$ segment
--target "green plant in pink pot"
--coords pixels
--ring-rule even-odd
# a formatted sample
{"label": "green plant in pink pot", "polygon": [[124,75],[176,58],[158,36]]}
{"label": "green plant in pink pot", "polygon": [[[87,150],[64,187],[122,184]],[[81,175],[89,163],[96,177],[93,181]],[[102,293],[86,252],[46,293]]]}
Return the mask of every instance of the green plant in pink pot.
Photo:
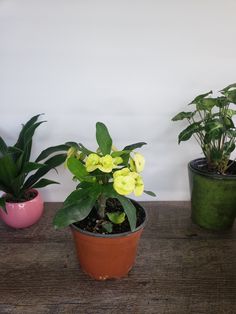
{"label": "green plant in pink pot", "polygon": [[52,184],[58,184],[56,182],[43,177],[50,171],[64,162],[67,156],[66,150],[71,146],[67,144],[59,145],[47,148],[33,161],[31,159],[31,154],[32,142],[35,131],[44,121],[38,121],[40,115],[35,115],[23,125],[15,145],[8,146],[1,136],[0,139],[0,190],[4,193],[0,198],[0,218],[8,225],[14,228],[25,228],[37,222],[40,218],[43,212],[43,201],[37,189]]}

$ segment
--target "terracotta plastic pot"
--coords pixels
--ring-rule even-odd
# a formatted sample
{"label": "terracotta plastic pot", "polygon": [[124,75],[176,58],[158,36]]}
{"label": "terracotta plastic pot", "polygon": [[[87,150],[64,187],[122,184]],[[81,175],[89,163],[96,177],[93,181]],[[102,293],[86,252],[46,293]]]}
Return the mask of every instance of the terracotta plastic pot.
{"label": "terracotta plastic pot", "polygon": [[135,202],[134,205],[144,212],[145,220],[135,231],[123,233],[122,234],[106,235],[96,234],[81,230],[72,224],[71,227],[76,247],[77,255],[82,269],[91,277],[97,280],[118,279],[126,276],[134,264],[136,256],[137,248],[146,220],[146,212],[140,205]]}
{"label": "terracotta plastic pot", "polygon": [[189,175],[191,198],[191,202],[192,218],[193,222],[204,228],[217,231],[229,229],[233,225],[236,214],[236,175],[224,175],[208,173],[200,169],[207,164],[205,158],[200,158],[190,162],[188,166],[189,171]]}
{"label": "terracotta plastic pot", "polygon": [[0,208],[0,218],[9,226],[15,228],[25,228],[30,226],[34,224],[41,218],[43,211],[43,202],[41,197],[38,191],[34,190],[33,191],[37,193],[36,197],[34,199],[24,202],[17,203],[13,203],[7,202],[6,205],[7,213],[4,212],[2,208]]}

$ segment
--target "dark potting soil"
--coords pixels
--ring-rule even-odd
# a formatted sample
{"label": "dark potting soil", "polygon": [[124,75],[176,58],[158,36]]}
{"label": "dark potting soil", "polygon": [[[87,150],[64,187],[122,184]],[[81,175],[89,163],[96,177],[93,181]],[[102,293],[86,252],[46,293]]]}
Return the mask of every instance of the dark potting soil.
{"label": "dark potting soil", "polygon": [[[88,231],[93,233],[106,234],[115,234],[124,233],[130,231],[130,226],[127,217],[127,215],[123,223],[119,224],[113,224],[113,228],[111,233],[106,231],[101,224],[105,221],[104,220],[101,220],[97,213],[97,210],[94,206],[93,208],[89,215],[82,221],[73,224],[83,230]],[[116,199],[108,199],[106,203],[106,212],[114,212],[119,211],[123,212],[124,211],[122,206],[118,200]],[[136,209],[137,220],[136,227],[140,226],[143,222],[145,218],[145,213],[140,207],[135,204],[134,205]],[[106,216],[105,220],[109,222],[109,220]]]}
{"label": "dark potting soil", "polygon": [[[209,169],[209,168],[205,160],[206,159],[198,159],[200,160],[196,160],[196,162],[193,162],[193,166],[200,171],[210,174],[215,175],[222,175],[214,169]],[[236,175],[236,162],[233,162],[234,161],[230,160],[228,166],[229,164],[229,166],[224,175],[226,176],[229,175]]]}
{"label": "dark potting soil", "polygon": [[[220,173],[214,170],[209,170],[209,169],[206,165],[202,167],[197,167],[200,168],[198,169],[207,173],[218,174],[220,175]],[[236,167],[229,167],[226,171],[224,175],[236,175]]]}
{"label": "dark potting soil", "polygon": [[9,203],[19,203],[29,201],[33,199],[37,196],[37,192],[35,191],[26,191],[23,196],[19,197],[21,198],[16,198],[13,196],[8,194],[5,196],[5,200]]}

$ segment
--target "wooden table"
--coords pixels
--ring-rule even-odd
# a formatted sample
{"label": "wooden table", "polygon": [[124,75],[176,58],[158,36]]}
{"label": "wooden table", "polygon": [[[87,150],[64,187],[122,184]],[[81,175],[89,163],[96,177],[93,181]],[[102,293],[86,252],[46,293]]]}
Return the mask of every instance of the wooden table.
{"label": "wooden table", "polygon": [[188,202],[143,202],[148,212],[149,221],[141,239],[136,264],[127,278],[117,281],[98,282],[91,279],[81,271],[77,262],[69,228],[61,231],[55,231],[52,226],[52,218],[60,203],[46,203],[44,216],[38,224],[24,230],[14,230],[9,228],[0,221],[0,313],[14,313],[45,314],[49,313],[114,314],[118,313],[147,314],[171,313],[176,314],[188,313],[205,314],[236,314],[236,229],[220,234],[204,231],[190,222],[190,206]]}

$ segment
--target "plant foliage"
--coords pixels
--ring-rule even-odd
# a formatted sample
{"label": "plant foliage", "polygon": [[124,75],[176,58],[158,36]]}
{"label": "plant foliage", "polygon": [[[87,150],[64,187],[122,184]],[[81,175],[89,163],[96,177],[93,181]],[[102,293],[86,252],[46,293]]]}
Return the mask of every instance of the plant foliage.
{"label": "plant foliage", "polygon": [[212,97],[212,91],[198,96],[188,105],[194,106],[192,111],[178,113],[175,117],[172,118],[172,121],[187,120],[188,126],[178,135],[178,142],[187,141],[193,136],[194,136],[201,148],[207,162],[208,170],[222,174],[226,173],[227,169],[231,166],[230,157],[235,148],[236,135],[236,131],[233,118],[236,114],[235,106],[236,102],[236,84],[231,84],[220,91],[220,97]]}
{"label": "plant foliage", "polygon": [[43,177],[51,170],[55,168],[64,162],[67,156],[66,152],[70,146],[67,144],[50,147],[46,149],[37,157],[35,161],[30,161],[32,145],[32,142],[35,131],[44,121],[37,122],[41,114],[34,116],[23,125],[16,142],[14,146],[8,146],[1,136],[0,139],[0,190],[6,193],[6,195],[0,198],[0,204],[5,210],[5,199],[7,198],[17,202],[25,200],[25,196],[27,191],[33,188],[41,188],[51,184],[58,183]]}
{"label": "plant foliage", "polygon": [[[97,209],[99,219],[96,223],[103,227],[102,231],[106,233],[111,233],[114,224],[122,224],[127,218],[131,231],[135,230],[137,220],[135,207],[127,195],[134,193],[137,197],[144,192],[150,195],[155,196],[154,192],[144,191],[144,184],[141,175],[145,161],[143,156],[133,150],[141,147],[147,143],[141,142],[127,146],[122,150],[117,150],[113,145],[112,139],[106,126],[102,122],[97,122],[96,127],[96,137],[98,148],[96,153],[84,147],[81,143],[77,144],[73,143],[67,153],[66,165],[73,176],[73,180],[77,180],[79,183],[75,191],[70,194],[65,201],[62,208],[59,209],[54,219],[54,226],[57,228],[65,227],[73,223],[84,220],[90,213],[93,208]],[[123,211],[108,212],[106,205],[108,199],[114,199],[118,200],[122,207]]]}

